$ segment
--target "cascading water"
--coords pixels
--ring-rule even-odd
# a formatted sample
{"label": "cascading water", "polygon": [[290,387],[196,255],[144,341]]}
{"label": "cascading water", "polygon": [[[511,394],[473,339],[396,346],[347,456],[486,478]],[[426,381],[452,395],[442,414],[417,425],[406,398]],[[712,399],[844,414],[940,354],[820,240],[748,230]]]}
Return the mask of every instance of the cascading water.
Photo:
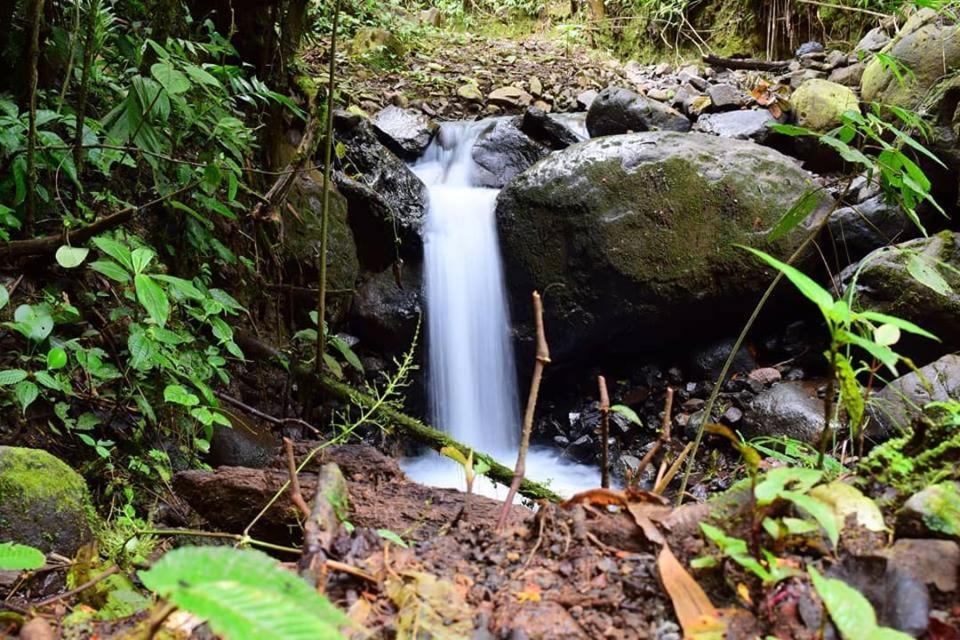
{"label": "cascading water", "polygon": [[[489,121],[473,123],[445,123],[433,144],[412,168],[429,188],[430,203],[425,231],[425,292],[427,312],[428,381],[433,423],[448,430],[455,439],[488,453],[511,468],[515,462],[520,428],[520,416],[513,353],[508,330],[509,320],[494,212],[498,190],[473,186],[472,178],[475,166],[471,156],[472,146]],[[598,470],[560,460],[555,450],[531,449],[527,460],[528,478],[541,481],[550,480],[553,489],[563,494],[599,484]],[[403,463],[404,470],[415,480],[433,485],[463,488],[462,469],[455,463],[434,453]],[[478,480],[476,492],[502,497],[506,490]]]}

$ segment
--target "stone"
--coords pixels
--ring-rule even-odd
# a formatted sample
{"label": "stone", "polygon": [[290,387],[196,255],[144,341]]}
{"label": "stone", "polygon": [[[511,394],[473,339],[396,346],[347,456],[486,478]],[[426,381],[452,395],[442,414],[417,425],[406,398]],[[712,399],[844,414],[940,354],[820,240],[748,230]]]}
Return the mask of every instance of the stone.
{"label": "stone", "polygon": [[397,155],[409,161],[417,158],[426,150],[439,128],[437,124],[424,114],[415,110],[401,108],[394,106],[388,106],[376,114],[371,122],[381,141]]}
{"label": "stone", "polygon": [[360,57],[376,53],[383,52],[395,57],[403,57],[406,52],[403,42],[395,35],[385,29],[373,27],[362,27],[356,33],[348,46],[350,54]]}
{"label": "stone", "polygon": [[431,8],[420,11],[418,15],[418,22],[422,25],[433,27],[435,28],[440,26],[442,17],[439,9],[435,7],[431,7]]}
{"label": "stone", "polygon": [[347,200],[350,226],[356,238],[363,238],[358,247],[358,256],[363,269],[376,272],[386,269],[396,258],[396,238],[400,240],[401,256],[416,258],[422,254],[421,233],[426,212],[427,190],[424,184],[401,159],[387,149],[378,139],[369,121],[355,114],[339,111],[334,114],[338,142],[343,144],[345,151],[343,169],[333,172],[335,184]]}
{"label": "stone", "polygon": [[80,547],[91,542],[99,525],[85,480],[64,462],[44,450],[5,446],[0,446],[0,541],[10,541],[35,547],[46,553],[55,552],[72,559]]}
{"label": "stone", "polygon": [[801,58],[810,55],[824,52],[824,46],[820,42],[814,41],[810,41],[803,44],[795,51],[795,55]]}
{"label": "stone", "polygon": [[661,102],[668,102],[672,99],[672,94],[669,90],[661,88],[654,88],[649,90],[646,94],[648,98]]}
{"label": "stone", "polygon": [[960,38],[958,34],[958,25],[942,20],[937,12],[925,8],[914,13],[891,42],[882,51],[910,70],[910,74],[904,74],[902,83],[884,64],[880,59],[875,58],[868,63],[862,78],[861,89],[864,102],[874,102],[911,109],[918,108],[936,82],[944,76],[960,68]]}
{"label": "stone", "polygon": [[880,51],[890,43],[891,39],[885,30],[881,27],[876,27],[867,32],[854,48],[854,52],[865,52],[874,53]]}
{"label": "stone", "polygon": [[750,401],[745,411],[742,429],[745,437],[749,438],[758,436],[787,437],[804,442],[814,444],[818,441],[824,425],[824,406],[822,401],[810,395],[800,383],[784,382],[765,390]]}
{"label": "stone", "polygon": [[827,70],[832,70],[847,63],[848,57],[845,52],[838,50],[831,50],[827,55],[824,63]]}
{"label": "stone", "polygon": [[[847,289],[853,285],[854,276],[857,272],[855,298],[861,308],[874,310],[908,320],[937,336],[941,343],[904,335],[897,346],[899,352],[932,358],[960,349],[960,250],[960,233],[944,231],[927,238],[920,238],[881,248],[866,256],[861,263],[849,267],[841,273],[841,281]],[[926,284],[917,279],[916,274],[925,278]]]}
{"label": "stone", "polygon": [[[555,152],[515,178],[498,197],[497,219],[508,284],[519,323],[529,322],[529,292],[552,284],[545,308],[552,350],[591,350],[605,344],[620,350],[622,339],[638,350],[680,335],[688,340],[692,329],[704,341],[723,336],[726,329],[743,321],[742,299],[762,293],[772,273],[756,259],[731,245],[744,242],[783,257],[795,250],[808,231],[800,227],[775,242],[764,238],[785,210],[814,186],[809,176],[794,161],[773,150],[753,143],[694,133],[685,134],[661,131],[597,138]],[[809,224],[824,214],[832,199],[818,190],[819,202]],[[709,313],[709,327],[699,320],[699,313]]]}
{"label": "stone", "polygon": [[884,553],[890,563],[929,586],[933,586],[942,593],[951,593],[957,590],[960,573],[960,545],[953,541],[947,540],[902,538],[896,541],[892,547]]}
{"label": "stone", "polygon": [[919,229],[907,216],[896,202],[887,202],[883,195],[876,195],[856,204],[841,208],[834,212],[828,223],[829,246],[835,247],[837,263],[842,266],[861,259],[873,251],[893,243],[914,238],[920,234]]}
{"label": "stone", "polygon": [[357,288],[350,314],[350,326],[364,345],[385,353],[398,354],[405,352],[410,346],[415,336],[423,310],[421,294],[422,280],[420,267],[416,262],[405,264],[398,283],[394,272],[389,270],[376,274],[367,274]]}
{"label": "stone", "polygon": [[591,89],[582,92],[576,96],[576,101],[579,107],[584,110],[588,110],[599,94],[596,90]]}
{"label": "stone", "polygon": [[848,66],[842,66],[837,68],[832,71],[828,79],[834,83],[853,88],[859,88],[866,65],[864,62],[858,62]]}
{"label": "stone", "polygon": [[[694,353],[690,365],[692,375],[698,380],[715,381],[719,375],[735,343],[735,339],[726,339],[698,350]],[[746,373],[756,368],[757,364],[747,348],[742,346],[734,358],[727,376],[739,373]]]}
{"label": "stone", "polygon": [[534,76],[529,79],[529,88],[530,94],[535,97],[541,97],[543,93],[543,86],[541,81],[538,77]]}
{"label": "stone", "polygon": [[527,92],[517,87],[511,86],[505,86],[497,89],[491,92],[487,99],[489,103],[508,108],[522,107],[530,105],[534,98]]}
{"label": "stone", "polygon": [[726,138],[733,138],[743,140],[752,140],[761,144],[767,141],[773,132],[769,125],[776,122],[767,109],[750,109],[711,114],[706,114],[700,117],[693,126],[693,130]]}
{"label": "stone", "polygon": [[659,64],[655,67],[653,71],[654,75],[659,76],[664,76],[670,74],[673,70],[672,64],[664,62]]}
{"label": "stone", "polygon": [[724,83],[710,86],[707,93],[715,110],[722,111],[732,109],[737,109],[745,104],[746,100],[745,94],[739,89],[730,84]]}
{"label": "stone", "polygon": [[483,94],[477,85],[473,83],[467,83],[458,87],[457,91],[457,95],[461,98],[470,102],[479,103],[483,102],[484,98]]}
{"label": "stone", "polygon": [[501,188],[516,176],[547,155],[550,151],[546,146],[528,137],[521,129],[522,117],[521,118],[498,119],[490,123],[478,137],[471,152],[476,165],[473,177],[475,185],[497,188]]}
{"label": "stone", "polygon": [[896,514],[896,531],[899,536],[931,537],[945,537],[960,541],[960,489],[955,482],[943,482],[923,489],[909,498]]}
{"label": "stone", "polygon": [[805,81],[794,93],[789,100],[798,125],[819,132],[824,132],[841,125],[841,116],[846,112],[852,110],[859,111],[859,100],[851,89],[836,83],[820,79],[811,79]]}
{"label": "stone", "polygon": [[780,381],[782,376],[778,369],[770,367],[766,367],[753,370],[748,375],[748,379],[756,381],[765,386],[768,386]]}
{"label": "stone", "polygon": [[233,427],[215,426],[210,445],[210,449],[207,460],[212,467],[223,466],[257,468],[265,468],[277,454],[280,444],[279,438],[269,428],[265,428],[257,423],[251,423],[231,415]]}
{"label": "stone", "polygon": [[656,130],[685,132],[690,130],[691,124],[689,120],[677,111],[664,104],[644,97],[627,89],[611,87],[601,92],[590,106],[587,116],[587,127],[592,137]]}
{"label": "stone", "polygon": [[581,138],[571,129],[555,118],[551,117],[542,109],[532,106],[525,111],[520,126],[521,131],[532,139],[548,147],[552,150],[558,150],[580,142]]}
{"label": "stone", "polygon": [[868,436],[881,440],[906,432],[920,414],[922,407],[931,402],[948,402],[952,400],[960,401],[960,355],[949,354],[917,370],[895,379],[874,395],[869,407],[869,414],[872,418],[868,428]]}

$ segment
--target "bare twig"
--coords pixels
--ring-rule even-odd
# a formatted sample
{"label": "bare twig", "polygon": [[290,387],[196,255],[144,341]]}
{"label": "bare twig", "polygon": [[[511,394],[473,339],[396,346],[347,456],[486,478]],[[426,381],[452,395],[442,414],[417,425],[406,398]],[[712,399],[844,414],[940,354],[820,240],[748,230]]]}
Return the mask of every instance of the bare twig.
{"label": "bare twig", "polygon": [[499,532],[505,526],[514,498],[524,477],[525,471],[525,459],[527,453],[540,384],[544,367],[550,362],[549,350],[545,335],[543,317],[543,308],[540,294],[534,290],[532,295],[537,341],[537,347],[533,374],[521,432],[521,439],[517,461],[512,482],[501,511],[496,528]]}
{"label": "bare twig", "polygon": [[601,413],[601,488],[609,488],[609,423],[610,402],[606,382],[604,376],[598,376],[599,398],[599,409]]}
{"label": "bare twig", "polygon": [[663,478],[659,480],[657,484],[654,488],[653,493],[662,494],[679,471],[685,459],[687,458],[694,446],[693,442],[687,444],[681,452],[677,459],[671,466],[669,470]]}
{"label": "bare twig", "polygon": [[671,442],[672,407],[674,392],[673,387],[668,387],[666,393],[665,404],[660,436],[638,465],[632,476],[631,486],[635,487],[644,470],[650,465],[656,455],[663,446]]}
{"label": "bare twig", "polygon": [[309,518],[312,513],[302,494],[298,477],[296,460],[293,449],[293,444],[290,439],[285,437],[283,441],[290,481],[290,494],[291,500],[294,504],[301,512],[305,518]]}
{"label": "bare twig", "polygon": [[280,426],[291,424],[299,425],[309,430],[315,434],[320,434],[320,430],[302,419],[296,418],[279,418],[265,413],[237,399],[217,391],[213,392],[217,397],[249,414],[268,422]]}

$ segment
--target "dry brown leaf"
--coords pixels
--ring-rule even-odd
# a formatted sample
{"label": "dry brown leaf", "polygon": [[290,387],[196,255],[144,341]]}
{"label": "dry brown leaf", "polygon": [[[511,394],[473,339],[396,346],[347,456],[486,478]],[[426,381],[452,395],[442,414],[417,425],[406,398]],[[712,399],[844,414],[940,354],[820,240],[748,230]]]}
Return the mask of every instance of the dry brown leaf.
{"label": "dry brown leaf", "polygon": [[620,506],[627,506],[628,502],[627,496],[624,492],[598,488],[589,490],[576,494],[560,505],[562,508],[567,509],[576,505],[607,506],[615,505]]}
{"label": "dry brown leaf", "polygon": [[684,567],[679,562],[670,549],[665,543],[658,557],[657,565],[661,581],[671,600],[679,623],[683,630],[685,637],[692,637],[694,633],[702,632],[705,621],[717,618],[717,611],[702,588]]}
{"label": "dry brown leaf", "polygon": [[633,517],[637,525],[643,532],[645,537],[651,542],[661,545],[665,544],[666,540],[656,524],[663,521],[669,516],[672,511],[671,507],[660,504],[631,502],[627,505],[627,509]]}
{"label": "dry brown leaf", "polygon": [[534,583],[527,583],[523,590],[515,593],[518,602],[540,602],[542,593],[540,586]]}

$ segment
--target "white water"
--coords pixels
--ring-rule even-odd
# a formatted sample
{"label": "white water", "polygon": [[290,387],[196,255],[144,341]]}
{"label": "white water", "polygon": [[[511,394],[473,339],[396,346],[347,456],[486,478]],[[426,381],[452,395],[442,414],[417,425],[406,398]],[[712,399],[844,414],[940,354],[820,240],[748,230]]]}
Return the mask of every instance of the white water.
{"label": "white water", "polygon": [[[425,292],[427,311],[428,378],[432,420],[461,442],[488,453],[512,469],[515,463],[521,422],[513,353],[509,333],[509,318],[494,213],[497,190],[471,186],[474,165],[470,152],[478,135],[488,122],[476,123],[445,123],[434,143],[412,169],[428,185],[430,202],[425,231]],[[599,486],[599,470],[559,459],[559,451],[533,448],[527,456],[527,478],[547,482],[559,494],[571,494],[582,489]],[[464,488],[464,472],[457,463],[433,453],[403,462],[403,468],[413,480],[436,486]],[[474,489],[478,493],[503,498],[507,490],[479,477]]]}

